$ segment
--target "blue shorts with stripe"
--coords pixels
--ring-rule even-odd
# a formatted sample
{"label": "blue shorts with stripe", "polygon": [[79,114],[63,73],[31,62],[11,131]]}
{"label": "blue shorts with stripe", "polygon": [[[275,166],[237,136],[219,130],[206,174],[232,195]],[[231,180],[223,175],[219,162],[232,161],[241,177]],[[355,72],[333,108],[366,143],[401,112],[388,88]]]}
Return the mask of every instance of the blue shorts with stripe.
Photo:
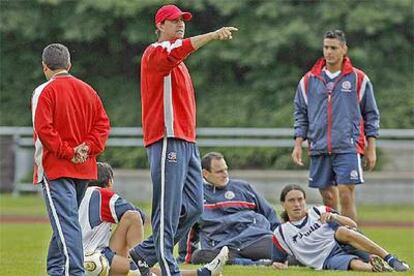
{"label": "blue shorts with stripe", "polygon": [[316,188],[326,188],[330,186],[341,184],[349,184],[353,185],[363,183],[363,174],[360,155],[356,153],[344,153],[342,154],[321,155],[311,156],[309,178],[309,187]]}

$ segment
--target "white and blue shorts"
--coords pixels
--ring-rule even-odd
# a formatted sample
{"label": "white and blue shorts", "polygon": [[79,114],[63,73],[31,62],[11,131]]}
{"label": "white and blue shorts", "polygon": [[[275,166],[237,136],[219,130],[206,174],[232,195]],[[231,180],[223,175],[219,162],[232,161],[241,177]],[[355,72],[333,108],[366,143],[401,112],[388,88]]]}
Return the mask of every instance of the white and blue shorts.
{"label": "white and blue shorts", "polygon": [[311,156],[309,178],[309,187],[316,188],[327,188],[330,186],[341,184],[352,184],[350,185],[360,184],[364,182],[360,155],[357,153],[342,153],[344,154],[319,155]]}

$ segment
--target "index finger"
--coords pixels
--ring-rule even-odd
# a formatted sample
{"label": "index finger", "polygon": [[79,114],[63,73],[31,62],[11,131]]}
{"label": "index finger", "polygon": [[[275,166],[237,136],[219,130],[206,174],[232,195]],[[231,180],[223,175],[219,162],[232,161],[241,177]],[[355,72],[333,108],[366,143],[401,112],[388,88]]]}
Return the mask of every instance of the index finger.
{"label": "index finger", "polygon": [[238,31],[238,29],[234,27],[227,27],[228,30],[233,31]]}

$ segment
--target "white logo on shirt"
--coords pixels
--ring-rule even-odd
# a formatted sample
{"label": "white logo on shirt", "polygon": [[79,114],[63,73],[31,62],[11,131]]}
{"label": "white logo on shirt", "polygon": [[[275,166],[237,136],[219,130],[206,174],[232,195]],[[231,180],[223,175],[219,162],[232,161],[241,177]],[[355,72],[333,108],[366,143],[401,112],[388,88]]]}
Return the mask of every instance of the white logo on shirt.
{"label": "white logo on shirt", "polygon": [[348,92],[348,93],[352,91],[352,85],[350,81],[346,81],[342,82],[342,87],[341,91],[344,92]]}
{"label": "white logo on shirt", "polygon": [[224,198],[231,200],[229,199],[233,199],[235,196],[235,194],[231,191],[227,191],[224,196],[226,197]]}

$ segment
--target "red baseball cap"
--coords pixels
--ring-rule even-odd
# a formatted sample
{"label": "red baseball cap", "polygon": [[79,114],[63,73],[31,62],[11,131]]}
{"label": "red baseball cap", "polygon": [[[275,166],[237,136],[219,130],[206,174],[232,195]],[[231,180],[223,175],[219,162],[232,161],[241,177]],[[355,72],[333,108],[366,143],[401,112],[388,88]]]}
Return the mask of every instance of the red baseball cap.
{"label": "red baseball cap", "polygon": [[186,21],[190,21],[192,18],[192,14],[189,12],[184,12],[180,10],[177,6],[173,5],[165,5],[158,9],[156,13],[155,18],[155,24],[161,23],[165,20],[174,20],[181,16],[182,16],[183,20]]}

